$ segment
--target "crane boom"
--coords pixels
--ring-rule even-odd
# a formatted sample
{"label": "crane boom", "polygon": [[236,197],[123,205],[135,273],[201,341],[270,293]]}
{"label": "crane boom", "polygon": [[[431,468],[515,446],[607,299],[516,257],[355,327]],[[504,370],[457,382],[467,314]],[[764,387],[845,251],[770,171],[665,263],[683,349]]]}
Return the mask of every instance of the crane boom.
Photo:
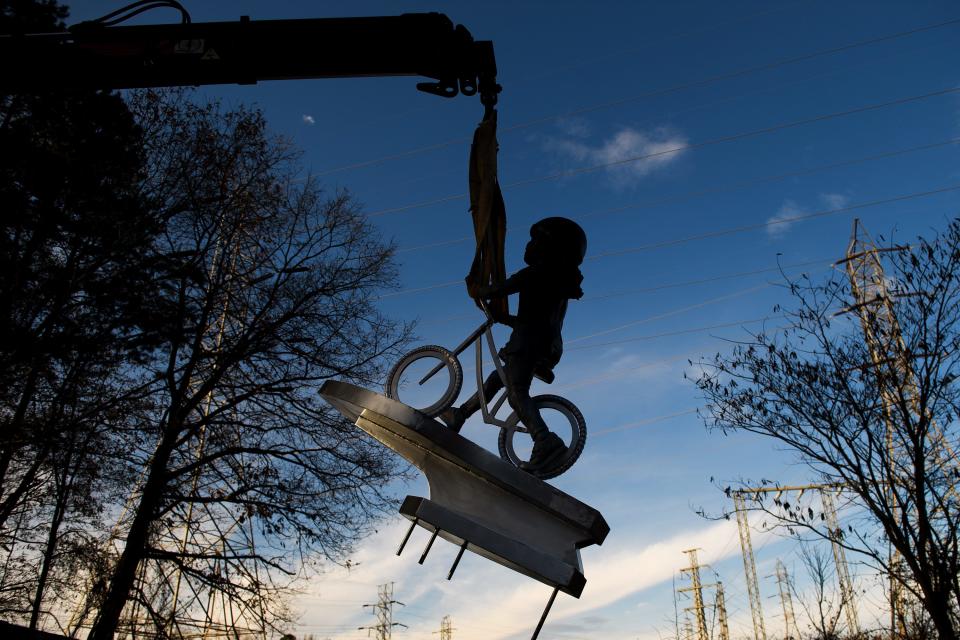
{"label": "crane boom", "polygon": [[0,34],[0,92],[44,90],[54,88],[94,88],[111,89],[214,84],[252,84],[264,80],[382,76],[423,76],[434,81],[417,83],[420,90],[446,97],[480,94],[484,104],[493,106],[500,88],[496,83],[496,65],[491,41],[475,41],[467,29],[437,12],[378,17],[271,20],[251,20],[245,16],[238,21],[126,26],[107,26],[94,22],[81,23],[61,32]]}

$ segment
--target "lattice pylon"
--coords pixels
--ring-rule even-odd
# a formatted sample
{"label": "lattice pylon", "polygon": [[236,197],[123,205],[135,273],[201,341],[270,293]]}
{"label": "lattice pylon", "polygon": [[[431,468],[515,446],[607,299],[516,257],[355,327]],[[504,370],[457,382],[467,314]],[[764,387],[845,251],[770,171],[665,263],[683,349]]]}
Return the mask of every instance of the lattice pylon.
{"label": "lattice pylon", "polygon": [[454,629],[452,625],[452,620],[450,615],[446,615],[442,618],[439,631],[432,633],[439,633],[440,640],[453,640],[453,633]]}
{"label": "lattice pylon", "polygon": [[717,615],[717,621],[719,628],[719,636],[718,640],[730,640],[727,610],[726,610],[724,589],[722,583],[718,581],[716,585],[716,590],[715,603]]}
{"label": "lattice pylon", "polygon": [[755,559],[752,544],[744,497],[742,493],[735,491],[733,497],[739,533],[747,588],[754,631],[754,640],[766,640],[766,634],[764,623],[757,576]]}
{"label": "lattice pylon", "polygon": [[820,488],[824,517],[828,527],[841,595],[841,602],[844,609],[848,627],[847,631],[848,635],[857,636],[860,632],[855,596],[844,549],[841,543],[843,534],[838,521],[832,490],[828,488]]}
{"label": "lattice pylon", "polygon": [[367,605],[362,605],[365,607],[371,607],[377,619],[377,624],[370,626],[360,627],[361,630],[373,631],[376,633],[375,640],[391,640],[393,627],[398,626],[407,626],[393,620],[393,604],[399,604],[404,607],[404,603],[398,601],[393,598],[394,586],[394,582],[382,584],[378,588],[378,600],[377,604]]}
{"label": "lattice pylon", "polygon": [[[876,374],[881,380],[879,387],[884,408],[884,417],[887,423],[886,442],[888,460],[887,479],[890,506],[894,509],[894,519],[899,523],[901,517],[900,510],[896,508],[896,471],[894,467],[897,456],[894,435],[895,430],[889,408],[897,405],[897,398],[884,379],[884,373],[891,374],[900,379],[903,373],[896,363],[890,363],[889,344],[892,340],[898,342],[896,351],[903,352],[902,339],[888,290],[886,277],[879,256],[879,251],[859,221],[855,219],[844,263],[850,282],[854,304],[850,309],[858,312],[865,341],[869,350]],[[896,638],[898,630],[903,635],[901,608],[901,585],[893,570],[899,560],[899,553],[891,547],[889,562],[891,568],[889,581],[891,614],[891,638]],[[878,330],[883,331],[884,335],[878,335]]]}
{"label": "lattice pylon", "polygon": [[[889,502],[897,525],[902,522],[903,514],[898,502],[896,491],[902,477],[911,478],[910,456],[901,452],[902,444],[895,441],[896,418],[893,413],[903,398],[916,412],[920,411],[914,364],[904,341],[893,303],[895,295],[904,295],[906,292],[891,292],[880,256],[882,253],[908,250],[908,247],[878,248],[857,218],[854,223],[846,255],[843,261],[850,281],[853,305],[844,311],[856,311],[860,319],[865,342],[869,351],[880,391],[886,425],[887,481]],[[889,560],[890,574],[889,582],[891,613],[891,638],[906,636],[905,611],[905,590],[897,573],[901,562],[899,552],[891,545]],[[935,422],[931,421],[929,441],[934,464],[944,466],[949,463],[956,469],[957,457],[946,438]],[[957,498],[956,485],[947,488],[947,493]]]}
{"label": "lattice pylon", "polygon": [[784,617],[785,631],[785,640],[800,640],[800,635],[796,622],[793,607],[788,575],[785,565],[778,558],[776,566],[776,575]]}
{"label": "lattice pylon", "polygon": [[690,564],[689,567],[681,569],[681,572],[689,574],[691,582],[691,586],[686,588],[679,589],[680,592],[690,591],[693,593],[694,605],[688,610],[692,609],[696,633],[696,640],[709,640],[707,631],[705,611],[700,574],[700,566],[697,556],[697,549],[689,549],[682,552],[688,555]]}

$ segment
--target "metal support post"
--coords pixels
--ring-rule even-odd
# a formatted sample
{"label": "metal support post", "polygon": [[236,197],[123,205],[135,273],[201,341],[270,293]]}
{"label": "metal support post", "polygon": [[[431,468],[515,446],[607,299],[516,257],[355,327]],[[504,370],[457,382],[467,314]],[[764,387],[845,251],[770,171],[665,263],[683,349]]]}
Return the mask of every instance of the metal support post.
{"label": "metal support post", "polygon": [[428,554],[431,549],[433,544],[439,533],[439,528],[435,529],[424,550],[418,562],[419,564],[423,564]]}
{"label": "metal support post", "polygon": [[408,541],[418,522],[417,519],[414,519],[411,524],[400,545],[396,553],[397,556],[400,556],[406,545]]}
{"label": "metal support post", "polygon": [[448,574],[447,579],[448,581],[452,579],[453,575],[459,564],[465,551],[467,548],[468,542],[464,541],[460,547],[458,553],[454,562]]}
{"label": "metal support post", "polygon": [[538,637],[557,595],[559,588],[555,588],[553,591],[536,628],[530,640],[536,640]]}

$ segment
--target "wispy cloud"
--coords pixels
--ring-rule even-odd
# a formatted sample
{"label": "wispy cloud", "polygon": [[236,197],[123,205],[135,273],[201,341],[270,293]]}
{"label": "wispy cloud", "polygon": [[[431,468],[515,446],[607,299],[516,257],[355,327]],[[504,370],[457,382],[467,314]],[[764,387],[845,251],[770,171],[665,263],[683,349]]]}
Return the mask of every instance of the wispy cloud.
{"label": "wispy cloud", "polygon": [[685,152],[684,148],[688,143],[687,138],[677,131],[664,127],[646,131],[642,131],[629,127],[622,128],[610,137],[597,144],[591,144],[588,140],[589,129],[583,122],[566,122],[561,128],[564,133],[562,137],[553,136],[545,139],[544,144],[545,149],[589,166],[606,165],[605,170],[615,179],[615,183],[621,186],[629,185],[677,161]]}
{"label": "wispy cloud", "polygon": [[837,193],[827,193],[821,194],[820,198],[824,205],[831,209],[838,209],[847,206],[850,200],[848,196]]}
{"label": "wispy cloud", "polygon": [[302,117],[303,122],[308,125],[314,125],[315,123],[315,119],[312,115],[304,114]]}
{"label": "wispy cloud", "polygon": [[[392,552],[406,525],[406,521],[390,526],[361,545],[355,557],[361,563],[348,574],[340,570],[323,581],[315,581],[297,604],[306,611],[299,631],[306,633],[321,631],[338,640],[355,637],[355,631],[346,631],[371,622],[369,611],[360,604],[375,601],[377,583],[395,581],[395,598],[408,604],[394,614],[410,626],[410,632],[428,633],[436,628],[442,615],[452,615],[459,630],[456,637],[466,640],[528,638],[551,589],[479,557],[466,557],[453,582],[446,582],[446,572],[457,549],[440,544],[425,567],[416,564],[416,550],[397,558]],[[612,536],[602,548],[590,549],[584,561],[589,582],[581,600],[560,596],[547,624],[555,631],[575,627],[580,634],[598,630],[611,622],[601,609],[671,579],[681,562],[680,550],[700,546],[702,562],[716,562],[738,551],[735,544],[736,524],[727,520],[672,534],[657,542],[641,544],[623,531],[618,538]],[[410,544],[417,549],[426,539],[427,533],[418,530]]]}
{"label": "wispy cloud", "polygon": [[776,213],[767,220],[767,226],[766,230],[769,237],[777,239],[782,238],[795,223],[792,219],[808,213],[803,209],[793,200],[786,200]]}
{"label": "wispy cloud", "polygon": [[786,199],[776,213],[767,219],[767,233],[770,238],[778,239],[784,237],[789,230],[798,222],[795,218],[817,211],[840,209],[846,206],[850,200],[848,196],[838,193],[823,193],[818,196],[817,206],[812,208],[800,206],[795,200]]}

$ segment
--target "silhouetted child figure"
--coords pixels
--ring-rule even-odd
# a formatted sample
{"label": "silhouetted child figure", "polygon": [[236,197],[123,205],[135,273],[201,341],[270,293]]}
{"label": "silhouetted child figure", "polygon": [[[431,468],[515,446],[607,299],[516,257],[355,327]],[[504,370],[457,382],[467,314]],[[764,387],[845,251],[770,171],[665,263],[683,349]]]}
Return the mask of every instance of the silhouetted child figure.
{"label": "silhouetted child figure", "polygon": [[[563,217],[548,217],[534,224],[530,230],[531,238],[526,247],[524,261],[527,266],[501,283],[485,287],[479,294],[486,299],[519,293],[518,315],[495,319],[514,328],[510,339],[500,352],[507,380],[508,401],[532,436],[534,445],[530,461],[521,467],[530,471],[550,465],[565,453],[566,447],[562,439],[548,429],[530,395],[530,386],[535,375],[549,384],[554,378],[553,369],[562,356],[562,327],[569,299],[580,299],[583,294],[580,285],[583,279],[579,267],[585,257],[587,242],[586,235],[577,223]],[[450,427],[458,432],[466,420],[480,408],[481,399],[478,392],[460,406],[446,410],[440,417]],[[493,371],[484,384],[484,395],[488,400],[504,387],[498,371]]]}

